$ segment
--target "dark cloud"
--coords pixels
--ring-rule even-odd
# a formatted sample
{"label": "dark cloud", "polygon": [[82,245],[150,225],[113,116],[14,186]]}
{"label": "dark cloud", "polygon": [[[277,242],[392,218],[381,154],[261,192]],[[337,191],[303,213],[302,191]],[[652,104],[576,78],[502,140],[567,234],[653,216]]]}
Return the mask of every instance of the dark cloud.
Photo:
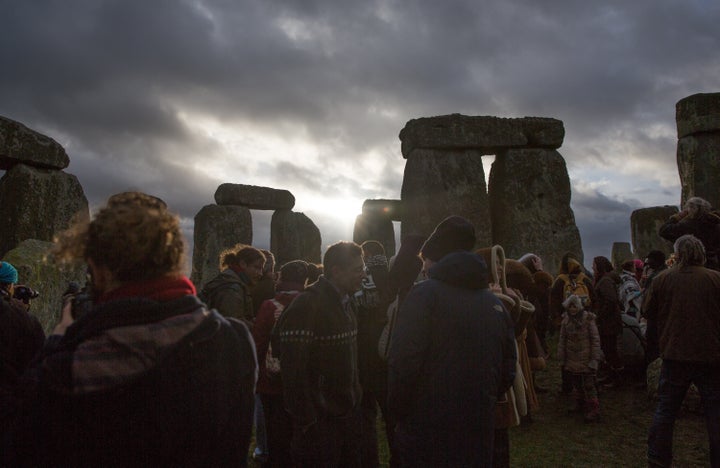
{"label": "dark cloud", "polygon": [[[689,2],[640,0],[580,3],[567,0],[533,1],[349,1],[160,0],[151,2],[114,0],[69,2],[44,0],[2,4],[0,55],[5,66],[0,77],[0,113],[55,137],[67,148],[71,158],[70,172],[76,172],[92,203],[99,203],[114,191],[136,188],[158,194],[187,219],[209,202],[220,180],[198,169],[204,162],[248,169],[234,182],[263,184],[328,197],[352,193],[358,198],[398,197],[404,164],[400,155],[398,132],[412,118],[452,113],[517,117],[530,115],[560,118],[565,124],[567,140],[561,151],[570,168],[611,167],[644,181],[626,189],[642,205],[651,205],[676,188],[667,180],[675,161],[674,105],[679,99],[697,92],[712,92],[720,89],[720,55],[707,53],[719,48],[720,5],[705,1]],[[241,145],[231,157],[221,141],[196,126],[199,117],[207,117],[227,129],[238,128],[238,141],[262,141],[265,136],[310,141],[318,150],[313,160],[257,156]],[[609,227],[626,223],[632,202],[575,193],[573,202],[586,245],[594,245],[599,235],[621,237],[623,229]],[[324,238],[348,235],[334,230],[337,223],[329,222]],[[319,209],[314,218],[320,226],[326,217]],[[660,167],[656,173],[641,168]],[[624,167],[627,160],[641,163]],[[259,239],[269,235],[258,229]]]}

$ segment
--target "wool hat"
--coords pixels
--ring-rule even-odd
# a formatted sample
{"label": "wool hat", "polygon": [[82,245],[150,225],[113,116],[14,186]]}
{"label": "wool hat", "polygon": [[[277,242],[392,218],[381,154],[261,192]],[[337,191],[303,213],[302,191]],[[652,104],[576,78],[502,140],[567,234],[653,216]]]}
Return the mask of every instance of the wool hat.
{"label": "wool hat", "polygon": [[438,261],[447,254],[456,251],[469,251],[473,249],[476,241],[475,230],[474,226],[466,219],[459,216],[454,215],[448,217],[439,223],[433,232],[425,242],[421,250],[422,256],[433,261]]}
{"label": "wool hat", "polygon": [[0,262],[0,283],[10,284],[14,284],[18,282],[18,273],[14,266],[7,262],[2,261],[4,262]]}

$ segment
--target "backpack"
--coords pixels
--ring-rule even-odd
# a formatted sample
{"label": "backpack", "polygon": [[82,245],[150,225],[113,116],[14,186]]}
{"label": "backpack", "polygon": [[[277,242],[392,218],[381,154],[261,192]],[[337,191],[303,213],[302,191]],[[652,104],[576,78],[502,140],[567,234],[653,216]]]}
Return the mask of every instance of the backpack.
{"label": "backpack", "polygon": [[[271,382],[275,382],[279,380],[281,375],[280,358],[273,356],[272,343],[269,343],[267,352],[265,358],[266,375]],[[269,299],[275,307],[274,315],[275,323],[277,323],[278,319],[285,308],[280,302],[275,299]]]}
{"label": "backpack", "polygon": [[563,295],[563,300],[568,298],[569,296],[574,295],[578,296],[582,302],[583,308],[587,309],[590,305],[590,292],[586,283],[587,277],[584,273],[581,272],[573,277],[568,274],[561,274],[557,276],[564,281]]}

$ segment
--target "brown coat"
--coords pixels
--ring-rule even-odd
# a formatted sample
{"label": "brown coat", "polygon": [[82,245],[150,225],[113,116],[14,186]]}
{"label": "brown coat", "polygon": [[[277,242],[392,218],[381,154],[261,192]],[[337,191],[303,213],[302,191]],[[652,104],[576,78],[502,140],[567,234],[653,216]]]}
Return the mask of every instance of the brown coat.
{"label": "brown coat", "polygon": [[658,330],[660,354],[663,359],[712,363],[720,364],[720,273],[701,266],[678,267],[663,271],[655,277],[643,301],[643,312],[649,321],[656,321]]}
{"label": "brown coat", "polygon": [[577,319],[573,319],[567,313],[563,316],[558,347],[558,358],[566,371],[573,373],[592,373],[596,371],[601,357],[600,339],[595,322],[595,315],[585,310],[577,313],[582,315]]}
{"label": "brown coat", "polygon": [[622,330],[622,319],[621,317],[622,309],[618,294],[617,286],[621,283],[620,277],[614,272],[609,272],[602,276],[597,282],[595,286],[595,297],[592,306],[592,311],[597,315],[597,327],[600,335],[618,335]]}

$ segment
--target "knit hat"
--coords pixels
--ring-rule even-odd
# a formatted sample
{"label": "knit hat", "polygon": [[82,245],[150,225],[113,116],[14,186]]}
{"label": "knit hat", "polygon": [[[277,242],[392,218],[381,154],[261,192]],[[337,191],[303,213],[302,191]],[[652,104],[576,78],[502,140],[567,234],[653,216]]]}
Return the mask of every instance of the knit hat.
{"label": "knit hat", "polygon": [[466,219],[455,215],[447,218],[440,222],[424,244],[421,251],[422,256],[433,261],[438,261],[451,252],[464,250],[469,251],[473,249],[476,241],[474,226]]}
{"label": "knit hat", "polygon": [[18,282],[18,273],[14,266],[7,262],[2,261],[4,262],[0,262],[0,283],[10,284],[14,284]]}

